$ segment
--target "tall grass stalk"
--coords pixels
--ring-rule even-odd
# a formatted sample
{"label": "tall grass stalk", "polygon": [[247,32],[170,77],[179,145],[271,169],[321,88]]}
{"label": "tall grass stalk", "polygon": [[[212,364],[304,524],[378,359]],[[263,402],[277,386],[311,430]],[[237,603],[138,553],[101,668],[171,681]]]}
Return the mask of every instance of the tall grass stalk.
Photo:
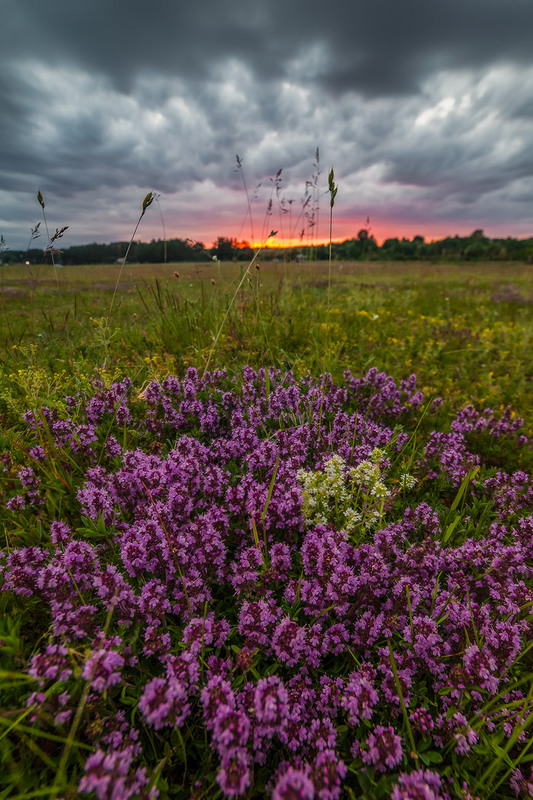
{"label": "tall grass stalk", "polygon": [[[63,228],[59,229],[56,228],[55,234],[51,237],[50,237],[45,210],[45,204],[42,193],[38,190],[37,195],[37,199],[41,207],[48,241],[48,244],[43,254],[43,262],[47,253],[50,254],[54,270],[57,288],[59,288],[59,281],[56,262],[54,256],[61,251],[55,249],[55,242],[62,237],[68,226],[64,226]],[[32,239],[33,237],[33,232],[37,230],[32,231]]]}
{"label": "tall grass stalk", "polygon": [[138,219],[129,242],[125,255],[122,261],[115,285],[112,297],[103,332],[104,336],[104,346],[105,350],[104,363],[104,368],[107,361],[107,352],[109,340],[108,334],[111,315],[115,299],[124,267],[127,261],[128,256],[140,223],[149,207],[153,202],[155,198],[155,193],[150,190],[143,199],[141,212]]}
{"label": "tall grass stalk", "polygon": [[250,222],[251,232],[252,244],[253,246],[255,242],[255,238],[252,209],[251,203],[243,168],[243,162],[239,155],[236,155],[237,170],[240,174],[247,201],[247,205]]}
{"label": "tall grass stalk", "polygon": [[321,172],[320,171],[320,158],[319,147],[317,146],[315,153],[315,160],[313,164],[315,171],[312,176],[313,186],[313,222],[314,226],[313,237],[313,255],[316,259],[319,234],[320,204],[320,198],[319,181]]}
{"label": "tall grass stalk", "polygon": [[332,166],[328,176],[328,188],[330,195],[329,233],[328,268],[327,310],[326,317],[326,352],[327,362],[329,365],[329,339],[330,317],[331,285],[332,263],[332,234],[333,210],[338,189],[334,180],[334,170]]}
{"label": "tall grass stalk", "polygon": [[[257,249],[253,257],[244,271],[235,290],[230,302],[227,307],[225,314],[216,334],[204,368],[204,374],[208,370],[213,356],[215,352],[222,332],[240,290],[256,261],[266,242],[262,246]],[[268,240],[277,234],[277,231],[271,231],[267,239]]]}
{"label": "tall grass stalk", "polygon": [[39,238],[40,234],[39,229],[41,224],[39,221],[31,230],[29,239],[26,250],[26,255],[27,257],[32,243],[35,239]]}
{"label": "tall grass stalk", "polygon": [[109,324],[110,318],[114,303],[124,266],[126,264],[128,256],[140,223],[148,208],[153,202],[155,198],[154,192],[150,191],[145,197],[142,204],[142,209],[129,242],[125,255],[122,261],[121,265],[114,289],[108,314],[107,319],[107,327]]}

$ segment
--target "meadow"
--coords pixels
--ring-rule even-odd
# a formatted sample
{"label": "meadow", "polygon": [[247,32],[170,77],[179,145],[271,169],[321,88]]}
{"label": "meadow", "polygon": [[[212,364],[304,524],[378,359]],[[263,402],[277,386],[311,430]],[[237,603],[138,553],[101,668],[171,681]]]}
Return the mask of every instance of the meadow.
{"label": "meadow", "polygon": [[[373,366],[401,379],[414,371],[427,394],[440,394],[457,405],[471,399],[497,407],[510,404],[530,419],[532,371],[529,362],[533,292],[529,265],[478,264],[474,265],[333,262],[328,306],[328,264],[320,261],[300,264],[260,263],[252,269],[234,301],[216,349],[217,365],[237,371],[241,365],[289,367],[297,375],[327,371],[339,379],[346,368],[361,373]],[[29,370],[33,376],[26,385],[39,398],[39,372],[67,387],[80,376],[106,365],[141,382],[171,371],[181,375],[190,365],[202,371],[244,268],[237,264],[193,264],[66,267],[58,271],[59,287],[51,267],[1,267],[0,350],[3,388],[16,390],[18,370]],[[43,399],[49,389],[45,380]]]}
{"label": "meadow", "polygon": [[429,800],[533,797],[533,482],[533,367],[533,288],[530,265],[409,263],[273,262],[259,257],[252,267],[231,263],[65,267],[0,266],[0,519],[2,524],[0,646],[0,800],[40,797],[163,798],[272,797],[276,800],[349,798]]}

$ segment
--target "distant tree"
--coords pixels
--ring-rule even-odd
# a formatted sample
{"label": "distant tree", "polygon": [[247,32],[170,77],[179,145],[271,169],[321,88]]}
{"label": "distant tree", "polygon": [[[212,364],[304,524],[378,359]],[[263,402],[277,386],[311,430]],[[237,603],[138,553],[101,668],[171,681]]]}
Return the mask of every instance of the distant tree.
{"label": "distant tree", "polygon": [[398,238],[389,238],[383,242],[381,249],[382,254],[385,258],[393,260],[397,259],[399,257],[400,247],[400,242]]}
{"label": "distant tree", "polygon": [[212,255],[216,256],[218,260],[223,261],[233,260],[237,244],[236,239],[223,237],[218,237],[216,243],[212,249]]}
{"label": "distant tree", "polygon": [[[481,231],[481,235],[476,235],[472,234],[469,241],[467,241],[464,250],[464,255],[467,260],[479,259],[486,259],[490,257],[490,241],[484,238]],[[478,234],[478,230],[473,233]]]}

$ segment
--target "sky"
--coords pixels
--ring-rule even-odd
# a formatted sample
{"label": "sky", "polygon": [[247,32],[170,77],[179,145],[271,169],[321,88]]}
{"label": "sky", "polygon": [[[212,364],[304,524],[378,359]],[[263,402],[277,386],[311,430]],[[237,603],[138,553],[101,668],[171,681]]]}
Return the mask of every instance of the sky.
{"label": "sky", "polygon": [[[0,51],[0,232],[11,249],[25,248],[42,213],[35,195],[42,191],[49,230],[69,225],[61,245],[130,240],[147,191],[158,195],[141,222],[135,239],[189,238],[209,246],[220,236],[258,242],[277,230],[270,243],[312,243],[329,238],[330,210],[328,175],[332,167],[338,190],[332,216],[332,239],[352,238],[365,226],[376,238],[425,236],[429,241],[482,228],[487,236],[533,236],[533,0],[328,0],[90,0],[0,0],[3,36]],[[33,245],[46,246],[44,234]]]}

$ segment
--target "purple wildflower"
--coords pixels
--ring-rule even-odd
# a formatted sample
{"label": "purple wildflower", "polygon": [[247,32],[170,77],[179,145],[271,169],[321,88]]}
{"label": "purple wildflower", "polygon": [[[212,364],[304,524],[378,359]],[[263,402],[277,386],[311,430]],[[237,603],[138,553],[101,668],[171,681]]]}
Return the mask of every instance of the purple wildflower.
{"label": "purple wildflower", "polygon": [[72,669],[66,657],[68,656],[68,650],[64,645],[58,644],[51,644],[46,647],[45,652],[36,654],[32,658],[28,673],[42,684],[45,680],[62,681],[66,681],[72,673]]}
{"label": "purple wildflower", "polygon": [[381,725],[377,725],[367,739],[367,744],[368,750],[362,753],[362,757],[364,764],[373,764],[378,772],[393,768],[401,761],[403,754],[401,739],[395,732],[392,726],[386,728]]}
{"label": "purple wildflower", "polygon": [[278,659],[289,667],[293,667],[297,664],[305,644],[306,634],[305,629],[298,626],[296,622],[292,621],[289,617],[285,617],[275,627],[271,640],[273,649]]}
{"label": "purple wildflower", "polygon": [[57,545],[67,545],[72,539],[72,532],[70,527],[62,521],[52,521],[50,528],[50,536],[53,543]]}
{"label": "purple wildflower", "polygon": [[46,454],[43,448],[39,445],[36,446],[28,450],[28,455],[36,461],[41,462],[45,460]]}
{"label": "purple wildflower", "polygon": [[[99,749],[87,759],[85,766],[85,775],[81,780],[78,788],[80,793],[95,792],[98,800],[127,800],[131,797],[138,796],[148,783],[145,768],[132,770],[133,753],[130,747],[125,749],[105,752]],[[153,798],[158,797],[158,791],[152,788],[147,796]]]}
{"label": "purple wildflower", "polygon": [[236,748],[241,748],[246,746],[250,733],[250,720],[244,712],[232,708],[226,705],[223,705],[218,708],[214,721],[213,740],[215,741],[220,752],[224,752]]}
{"label": "purple wildflower", "polygon": [[409,717],[410,724],[413,730],[422,735],[427,735],[434,727],[434,722],[431,716],[425,707],[421,707],[412,711]]}
{"label": "purple wildflower", "polygon": [[98,608],[93,604],[79,605],[77,600],[66,599],[61,602],[54,600],[50,600],[50,607],[53,617],[53,634],[56,636],[64,636],[67,640],[78,639],[82,639],[91,634],[96,632]]}
{"label": "purple wildflower", "polygon": [[477,732],[473,730],[465,716],[459,712],[455,712],[452,719],[456,726],[453,734],[456,741],[456,750],[459,754],[464,755],[469,752],[479,739]]}
{"label": "purple wildflower", "polygon": [[347,769],[343,761],[339,760],[335,752],[329,748],[318,753],[312,766],[312,778],[318,800],[339,800],[341,792],[341,782],[347,773]]}
{"label": "purple wildflower", "polygon": [[312,748],[319,751],[324,750],[334,750],[336,745],[337,735],[337,730],[331,719],[326,716],[312,720],[307,737],[308,742]]}
{"label": "purple wildflower", "polygon": [[70,699],[70,696],[68,692],[64,692],[57,695],[57,699],[60,710],[57,711],[54,716],[54,724],[59,726],[64,725],[69,721],[73,713],[73,708],[65,708]]}
{"label": "purple wildflower", "polygon": [[374,686],[373,680],[375,673],[372,668],[366,669],[362,668],[359,672],[353,672],[350,676],[342,700],[342,704],[348,713],[349,722],[354,725],[357,725],[361,719],[370,720],[373,714],[373,709],[379,700],[379,696]]}
{"label": "purple wildflower", "polygon": [[490,694],[495,695],[497,691],[499,683],[499,678],[495,675],[496,669],[496,661],[492,654],[485,649],[481,651],[477,644],[472,644],[465,650],[464,659],[464,664],[467,674],[482,688],[487,690]]}
{"label": "purple wildflower", "polygon": [[530,798],[533,796],[533,767],[530,767],[530,773],[529,778],[524,777],[523,772],[519,769],[513,770],[510,781],[511,788],[515,791],[517,797]]}
{"label": "purple wildflower", "polygon": [[100,745],[106,745],[108,749],[117,750],[131,749],[131,752],[135,755],[139,755],[142,751],[142,747],[139,741],[139,734],[137,730],[129,725],[126,719],[126,715],[124,711],[119,709],[114,716],[108,719],[104,724],[104,732],[99,741]]}
{"label": "purple wildflower", "polygon": [[[67,415],[50,408],[26,414],[30,441],[15,457],[0,453],[0,466],[9,486],[2,501],[16,527],[13,543],[24,533],[24,510],[38,505],[45,534],[40,547],[18,548],[13,544],[1,556],[2,589],[22,607],[35,610],[39,634],[50,629],[54,637],[21,666],[36,682],[28,701],[30,720],[49,727],[69,724],[79,701],[70,677],[76,663],[91,690],[80,734],[94,750],[79,788],[100,798],[145,797],[149,790],[133,760],[142,755],[138,733],[127,724],[117,689],[126,677],[144,723],[155,728],[163,749],[177,724],[195,741],[206,732],[220,761],[217,780],[224,795],[254,794],[253,775],[274,771],[267,791],[275,797],[332,800],[340,795],[346,768],[342,760],[355,759],[398,800],[445,800],[447,784],[428,769],[401,775],[402,740],[392,727],[402,716],[395,666],[405,704],[416,694],[431,698],[431,706],[409,709],[414,735],[443,748],[443,774],[470,754],[479,734],[467,720],[484,718],[485,728],[509,738],[529,712],[529,698],[516,686],[524,663],[516,658],[532,637],[531,590],[533,482],[527,471],[501,471],[487,480],[487,443],[523,447],[512,463],[529,464],[529,445],[512,415],[464,408],[444,431],[418,427],[411,472],[421,478],[415,491],[402,491],[401,464],[409,434],[397,424],[413,420],[421,399],[414,376],[398,383],[374,369],[359,380],[347,374],[343,384],[246,367],[241,378],[216,371],[201,376],[194,370],[150,384],[137,401],[126,381],[105,387],[102,382],[67,400]],[[384,504],[381,529],[342,530],[343,513],[310,529],[303,517],[299,471],[322,471],[335,455],[346,465],[344,488],[363,492],[346,499],[347,506],[366,503],[365,486],[350,486],[349,468],[369,459],[376,448],[383,450],[374,457],[392,498]],[[62,506],[53,481],[40,485],[52,451],[87,516],[98,523],[98,541],[85,542],[75,505]],[[462,537],[443,538],[448,522],[424,497],[450,504],[464,476],[477,463],[482,467],[463,496]],[[132,422],[138,449],[122,451],[123,425]],[[518,795],[530,791],[524,766],[510,780]],[[469,507],[472,496],[479,513],[490,504],[492,521],[484,529]],[[52,509],[66,507],[70,524],[49,518]],[[254,546],[252,519],[260,530],[261,547]],[[129,626],[130,647],[115,634]],[[500,702],[483,715],[487,700],[498,695]],[[415,500],[413,507],[397,511],[405,497]],[[467,786],[447,790],[470,798]],[[70,470],[74,460],[86,473]]]}
{"label": "purple wildflower", "polygon": [[36,547],[29,547],[15,550],[8,555],[6,564],[4,570],[3,590],[11,589],[16,594],[31,596],[37,589],[37,583],[44,568],[44,564],[47,558],[46,552],[40,548]]}
{"label": "purple wildflower", "polygon": [[448,795],[441,795],[441,779],[439,775],[433,771],[420,769],[409,774],[402,773],[392,792],[391,800],[444,800]]}
{"label": "purple wildflower", "polygon": [[21,495],[15,495],[8,500],[6,504],[7,509],[14,512],[24,510],[26,507],[26,503],[25,498]]}
{"label": "purple wildflower", "polygon": [[180,656],[171,656],[165,659],[167,674],[169,678],[173,678],[185,682],[188,686],[190,692],[197,692],[200,678],[200,666],[196,656],[188,651],[184,651]]}
{"label": "purple wildflower", "polygon": [[297,769],[289,765],[286,770],[278,777],[272,795],[272,800],[314,800],[315,794],[314,784],[310,777],[310,770],[308,766],[306,769]]}
{"label": "purple wildflower", "polygon": [[202,648],[212,645],[217,648],[221,647],[230,632],[230,627],[226,620],[215,621],[214,615],[211,611],[205,618],[193,618],[186,627],[183,634],[183,640],[188,646],[191,653],[197,654],[201,652]]}
{"label": "purple wildflower", "polygon": [[139,708],[149,724],[157,730],[166,727],[181,726],[190,712],[187,689],[184,683],[175,679],[153,678],[145,687],[139,702]]}
{"label": "purple wildflower", "polygon": [[257,721],[263,724],[266,732],[270,735],[274,734],[285,726],[288,713],[288,693],[280,678],[276,676],[272,676],[268,678],[263,678],[258,681],[254,694],[254,702]]}
{"label": "purple wildflower", "polygon": [[126,660],[120,654],[113,650],[109,650],[105,648],[100,648],[92,653],[84,667],[82,675],[86,680],[90,681],[91,688],[100,693],[121,682],[121,670]]}
{"label": "purple wildflower", "polygon": [[206,724],[207,729],[213,729],[218,711],[220,707],[226,706],[231,709],[235,709],[235,697],[229,682],[220,676],[216,675],[208,679],[206,686],[202,689],[200,697],[203,705]]}
{"label": "purple wildflower", "polygon": [[246,601],[242,604],[239,615],[239,621],[238,630],[240,635],[246,637],[248,646],[252,648],[258,647],[263,648],[269,646],[274,628],[281,615],[281,610],[276,606],[274,602],[269,602],[265,599],[251,602]]}
{"label": "purple wildflower", "polygon": [[225,796],[230,796],[230,797],[242,795],[250,785],[251,779],[249,766],[250,760],[248,752],[242,748],[235,748],[227,752],[223,757],[221,765],[216,778]]}

